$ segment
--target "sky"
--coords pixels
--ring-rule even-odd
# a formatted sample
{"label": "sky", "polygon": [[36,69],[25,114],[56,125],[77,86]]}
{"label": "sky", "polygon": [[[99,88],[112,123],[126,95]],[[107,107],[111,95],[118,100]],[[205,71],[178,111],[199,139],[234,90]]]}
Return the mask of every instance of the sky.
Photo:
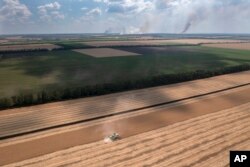
{"label": "sky", "polygon": [[61,33],[110,33],[131,34],[154,33],[250,33],[250,0],[0,0],[0,34],[38,34]]}

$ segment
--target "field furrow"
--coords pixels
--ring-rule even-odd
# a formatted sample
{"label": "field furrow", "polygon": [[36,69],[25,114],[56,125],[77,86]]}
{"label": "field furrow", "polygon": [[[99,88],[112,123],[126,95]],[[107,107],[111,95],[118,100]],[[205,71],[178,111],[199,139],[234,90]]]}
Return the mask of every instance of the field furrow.
{"label": "field furrow", "polygon": [[[232,149],[245,149],[250,147],[250,132],[250,103],[246,104],[229,109],[209,114],[161,128],[159,129],[123,139],[114,143],[108,144],[104,144],[102,141],[75,147],[50,154],[27,160],[17,163],[8,165],[5,167],[22,166],[46,166],[50,167],[55,166],[123,166],[167,166],[194,166],[207,166],[204,164],[214,164],[220,160],[220,166],[224,166],[228,164],[228,151]],[[212,158],[216,156],[216,160]]]}
{"label": "field furrow", "polygon": [[232,87],[238,86],[243,84],[250,83],[250,77],[249,79],[250,72],[248,71],[237,74],[239,75],[232,74],[201,80],[194,81],[181,84],[153,88],[146,90],[139,90],[98,97],[82,99],[35,106],[1,111],[0,118],[0,137],[22,133],[59,125],[64,124],[85,120],[107,115],[120,113],[125,111],[132,110],[168,102],[199,95]]}
{"label": "field furrow", "polygon": [[[204,161],[195,164],[194,167],[205,167],[209,166],[214,167],[214,166],[219,167],[228,167],[229,165],[229,160],[228,162],[229,156],[230,154],[228,150],[226,150],[222,152],[221,151],[219,155],[213,156]],[[246,142],[242,142],[239,144],[230,148],[230,150],[250,150],[250,142],[248,141],[244,141]]]}
{"label": "field furrow", "polygon": [[[162,160],[166,159],[166,157],[170,158],[170,157],[174,158],[178,155],[185,152],[186,151],[194,149],[201,144],[204,144],[209,142],[210,141],[217,140],[220,138],[226,137],[228,133],[232,132],[233,128],[231,131],[223,131],[225,129],[223,128],[217,128],[219,129],[214,129],[211,131],[205,131],[202,133],[198,133],[197,131],[197,134],[192,136],[188,136],[187,138],[180,139],[175,142],[175,144],[168,145],[170,144],[166,143],[159,143],[155,142],[156,147],[155,148],[144,151],[139,152],[136,156],[127,157],[124,162],[126,164],[119,164],[119,166],[128,166],[126,165],[132,166],[139,163],[139,162],[143,162],[143,164],[151,166],[161,162]],[[198,141],[196,140],[200,139],[198,143],[194,144],[194,141]],[[225,128],[230,128],[233,126],[225,126]],[[217,132],[221,131],[225,132],[221,134]],[[148,144],[148,148],[150,145],[150,149],[153,146]],[[172,135],[173,139],[176,136]],[[153,154],[154,152],[153,157],[152,156],[152,152]],[[247,120],[246,123],[248,122]]]}
{"label": "field furrow", "polygon": [[[162,132],[165,132],[165,129],[161,129],[157,130],[157,133],[153,131],[154,132],[149,132],[147,136],[145,136],[140,140],[139,141],[135,140],[135,137],[127,138],[125,143],[123,140],[119,141],[116,143],[117,147],[113,147],[109,148],[108,152],[106,152],[107,145],[103,145],[102,141],[98,143],[85,145],[76,147],[67,151],[63,153],[63,159],[71,159],[72,155],[75,157],[78,156],[84,157],[85,160],[89,157],[96,157],[101,155],[105,153],[107,154],[116,150],[121,150],[128,147],[127,143],[129,143],[132,147],[139,143],[149,141],[155,138],[164,138],[168,133],[168,135],[174,133],[179,132],[183,130],[187,130],[193,127],[195,127],[201,124],[201,122],[207,123],[213,120],[213,121],[220,122],[226,117],[229,118],[226,120],[231,120],[230,117],[233,118],[237,117],[242,116],[243,112],[227,111],[229,112],[224,112],[216,114],[211,114],[211,116],[207,117],[208,116],[197,117],[199,118],[192,120],[194,121],[186,121],[185,124],[181,123],[179,123],[169,126],[168,131],[167,129],[167,134]],[[48,166],[50,164],[54,164],[54,162],[60,162],[62,159],[60,154],[54,153],[53,156],[48,157],[44,163],[44,165]],[[93,154],[93,149],[97,149],[96,148],[101,151],[95,152],[95,150]],[[35,162],[30,162],[30,164],[41,162],[40,160]]]}
{"label": "field furrow", "polygon": [[[182,157],[176,157],[171,159],[171,160],[166,157],[165,156],[159,165],[159,162],[155,163],[160,166],[164,166],[165,163],[169,166],[180,166],[184,164],[188,166],[193,166],[211,157],[215,156],[224,150],[229,150],[229,148],[241,143],[249,140],[250,136],[245,134],[250,132],[249,127],[248,129],[248,124],[242,127],[240,125],[238,128],[234,128],[231,130],[236,131],[238,131],[236,133],[232,133],[232,131],[228,131],[226,135],[219,135],[219,136],[216,140],[212,140],[206,143],[202,143],[197,146],[197,145],[191,149],[183,153],[182,151]],[[209,149],[209,152],[205,151]],[[189,161],[189,163],[186,162]],[[195,156],[192,155],[197,155]]]}

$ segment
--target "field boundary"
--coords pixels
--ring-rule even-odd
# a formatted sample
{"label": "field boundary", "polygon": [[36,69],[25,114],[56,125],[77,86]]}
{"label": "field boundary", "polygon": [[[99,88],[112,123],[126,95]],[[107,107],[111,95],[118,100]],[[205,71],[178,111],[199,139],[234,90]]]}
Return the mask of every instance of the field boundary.
{"label": "field boundary", "polygon": [[[246,88],[245,90],[234,91],[230,91],[222,95],[221,94],[215,97],[213,95],[208,97],[203,98],[193,103],[185,103],[170,108],[169,109],[167,105],[159,109],[153,107],[153,112],[127,118],[120,120],[115,120],[110,122],[106,122],[100,123],[95,126],[86,126],[79,129],[66,132],[45,137],[37,138],[33,140],[12,144],[5,146],[1,147],[1,154],[5,157],[2,163],[7,164],[20,161],[47,154],[77,146],[91,143],[101,141],[106,135],[115,131],[120,133],[123,139],[142,133],[151,131],[165,127],[170,126],[174,124],[195,118],[212,113],[217,113],[221,111],[239,107],[243,105],[249,105],[249,93],[250,89]],[[231,113],[231,117],[237,121],[242,119],[235,117],[235,115]],[[220,105],[223,102],[229,98],[231,102]],[[26,148],[31,148],[29,147],[34,147],[34,149],[30,149],[29,151],[23,152]],[[184,107],[188,110],[186,112],[182,112]],[[106,129],[106,127],[114,127],[109,130]],[[203,109],[203,105],[206,109],[201,112],[202,108]],[[45,143],[48,147],[42,147]],[[163,120],[158,123],[156,122],[159,120]],[[143,121],[140,123],[141,120],[146,120],[148,121]],[[154,117],[155,113],[158,116]],[[232,122],[229,119],[228,123]],[[120,127],[115,125],[120,124]],[[245,117],[241,115],[241,117]],[[9,155],[13,155],[10,157]]]}
{"label": "field boundary", "polygon": [[250,85],[250,83],[246,83],[246,84],[239,85],[211,92],[197,95],[179,99],[177,100],[167,101],[169,102],[160,103],[148,106],[138,108],[124,111],[118,113],[114,113],[101,116],[100,116],[93,118],[77,121],[72,122],[54,126],[43,128],[38,129],[20,133],[11,135],[2,136],[1,135],[0,140],[10,139],[11,138],[18,137],[30,134],[44,131],[54,129],[63,127],[68,126],[75,125],[80,123],[84,123],[88,122],[102,119],[114,116],[122,115],[125,114],[142,110],[157,107],[164,105],[180,102],[185,100],[189,100],[195,98],[201,97],[218,93],[234,89],[243,87],[248,86]]}
{"label": "field boundary", "polygon": [[[61,88],[50,90],[44,90],[40,92],[33,94],[24,94],[26,95],[20,94],[12,97],[6,98],[0,98],[0,111],[2,110],[9,109],[17,107],[21,107],[30,106],[52,102],[62,101],[74,99],[104,95],[114,93],[140,89],[153,87],[173,84],[180,83],[188,81],[191,81],[219,76],[227,74],[231,74],[239,72],[248,71],[250,70],[250,64],[242,64],[242,65],[227,67],[211,70],[199,70],[191,72],[187,72],[174,74],[169,74],[152,77],[138,79],[133,81],[129,80],[128,81],[111,83],[80,87]],[[54,96],[55,93],[58,96]]]}

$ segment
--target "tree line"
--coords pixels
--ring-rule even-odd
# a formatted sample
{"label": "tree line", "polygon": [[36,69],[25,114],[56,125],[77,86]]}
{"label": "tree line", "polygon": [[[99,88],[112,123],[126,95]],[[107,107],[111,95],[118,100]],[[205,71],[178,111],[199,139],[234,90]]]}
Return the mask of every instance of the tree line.
{"label": "tree line", "polygon": [[101,95],[118,92],[151,87],[164,85],[177,83],[199,79],[207,78],[220,75],[243,71],[250,70],[250,64],[240,65],[236,66],[228,67],[212,70],[200,70],[192,72],[186,72],[175,74],[171,74],[163,75],[137,80],[132,80],[123,82],[106,84],[94,85],[79,87],[74,87],[49,89],[40,91],[41,92],[33,93],[21,94],[14,96],[0,99],[0,109],[5,109],[13,107],[29,106],[30,105],[41,104],[51,102],[66,100],[87,97]]}

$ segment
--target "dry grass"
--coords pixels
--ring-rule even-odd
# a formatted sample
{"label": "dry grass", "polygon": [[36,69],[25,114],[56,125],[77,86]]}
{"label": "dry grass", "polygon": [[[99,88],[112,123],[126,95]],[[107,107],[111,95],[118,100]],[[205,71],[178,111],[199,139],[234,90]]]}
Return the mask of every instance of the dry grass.
{"label": "dry grass", "polygon": [[224,44],[205,44],[201,46],[203,46],[217,48],[233,49],[244,50],[250,50],[250,43],[226,43]]}
{"label": "dry grass", "polygon": [[59,48],[60,48],[62,47],[52,44],[27,44],[25,45],[8,45],[0,46],[0,51],[16,51],[25,50],[29,50],[44,49],[51,50]]}
{"label": "dry grass", "polygon": [[25,166],[29,167],[34,166],[72,166],[76,167],[85,166],[91,167],[112,166],[164,166],[173,167],[186,166],[205,167],[210,166],[223,167],[228,165],[229,153],[230,150],[250,150],[250,103],[246,104],[229,109],[195,118],[155,130],[126,138],[117,142],[109,144],[105,144],[101,141],[79,146],[38,157],[9,165],[7,167],[20,166]]}
{"label": "dry grass", "polygon": [[174,40],[145,40],[127,41],[100,41],[84,42],[84,44],[97,47],[112,46],[136,46],[141,45],[145,46],[150,45],[156,45],[181,44],[193,44],[212,43],[230,43],[235,42],[233,43],[241,42],[245,42],[241,40],[232,40],[214,39],[176,39]]}
{"label": "dry grass", "polygon": [[130,56],[136,56],[140,55],[140,54],[124,51],[116,49],[106,48],[98,48],[96,49],[79,49],[73,50],[73,51],[87,55],[99,58],[106,57],[113,57]]}

